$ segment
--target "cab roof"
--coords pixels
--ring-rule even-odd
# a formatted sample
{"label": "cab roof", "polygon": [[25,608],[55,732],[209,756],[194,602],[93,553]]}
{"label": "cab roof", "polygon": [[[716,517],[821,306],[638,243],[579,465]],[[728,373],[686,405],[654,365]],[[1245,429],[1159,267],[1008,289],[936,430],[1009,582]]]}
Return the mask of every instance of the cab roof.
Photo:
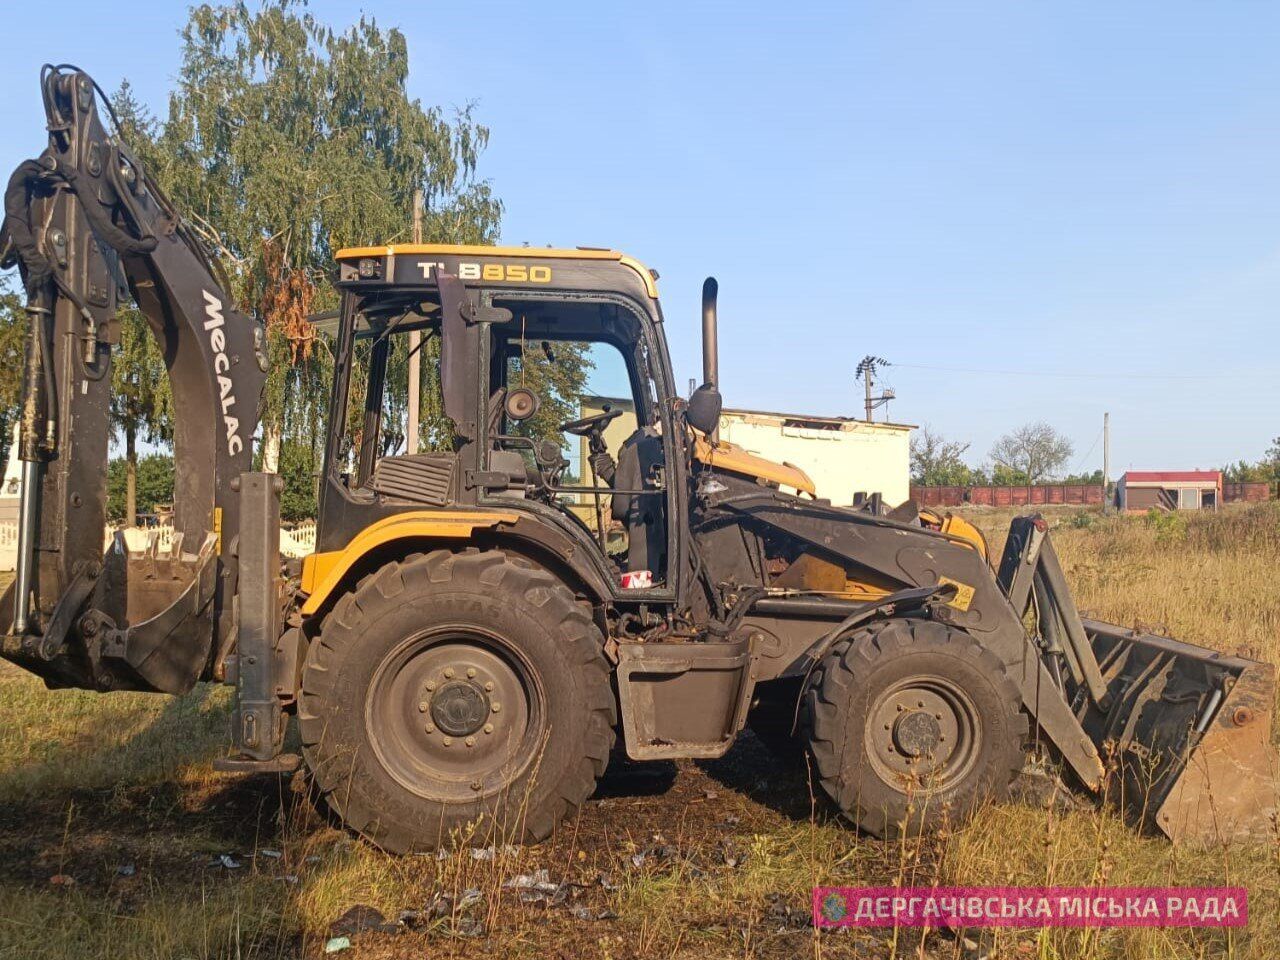
{"label": "cab roof", "polygon": [[566,248],[452,244],[407,244],[344,248],[336,252],[335,259],[342,260],[400,255],[462,256],[613,261],[633,269],[642,279],[650,297],[657,299],[656,274],[635,258],[616,250],[590,247]]}

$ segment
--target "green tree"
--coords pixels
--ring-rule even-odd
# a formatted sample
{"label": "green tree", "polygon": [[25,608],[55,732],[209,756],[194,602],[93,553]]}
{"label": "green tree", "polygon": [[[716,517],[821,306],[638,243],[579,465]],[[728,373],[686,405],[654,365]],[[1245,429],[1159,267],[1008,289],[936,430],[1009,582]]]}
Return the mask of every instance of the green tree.
{"label": "green tree", "polygon": [[1091,485],[1098,486],[1103,483],[1103,473],[1100,468],[1088,473],[1069,474],[1060,478],[1060,482],[1064,484],[1081,485]]}
{"label": "green tree", "polygon": [[288,521],[314,519],[317,515],[317,483],[321,465],[321,456],[309,446],[296,440],[287,439],[282,443],[279,467],[283,486],[281,497],[281,519]]}
{"label": "green tree", "polygon": [[[143,314],[135,306],[127,305],[118,311],[119,341],[112,358],[112,390],[110,420],[115,437],[123,440],[126,476],[122,519],[128,525],[136,524],[138,452],[139,440],[149,443],[172,440],[172,396],[163,356]],[[129,82],[124,80],[111,99],[121,136],[146,167],[156,158],[157,122],[134,95]]]}
{"label": "green tree", "polygon": [[912,483],[925,486],[959,486],[974,484],[974,470],[962,460],[962,456],[969,449],[970,443],[949,440],[926,425],[915,432],[910,441],[910,473]]}
{"label": "green tree", "polygon": [[20,417],[20,399],[25,346],[26,316],[24,308],[25,298],[17,292],[9,277],[0,277],[0,364],[8,374],[0,379],[0,464],[7,464],[10,445],[13,439],[14,427]]}
{"label": "green tree", "polygon": [[408,50],[403,34],[366,18],[342,32],[329,28],[293,0],[269,0],[253,11],[243,2],[195,7],[182,34],[182,59],[163,134],[162,184],[234,275],[237,297],[258,311],[266,323],[272,366],[262,409],[264,466],[277,467],[281,438],[286,435],[315,448],[317,424],[323,424],[330,368],[327,352],[306,321],[307,313],[333,305],[326,283],[335,249],[352,245],[389,243],[408,239],[415,191],[422,190],[424,239],[430,242],[492,242],[502,208],[475,170],[489,135],[468,107],[448,117],[407,94]]}
{"label": "green tree", "polygon": [[[136,506],[141,513],[153,513],[160,509],[167,509],[172,505],[174,494],[174,465],[172,456],[165,454],[150,454],[139,459],[136,465]],[[125,457],[115,457],[108,464],[108,490],[107,513],[108,519],[120,523],[125,522],[129,464]]]}

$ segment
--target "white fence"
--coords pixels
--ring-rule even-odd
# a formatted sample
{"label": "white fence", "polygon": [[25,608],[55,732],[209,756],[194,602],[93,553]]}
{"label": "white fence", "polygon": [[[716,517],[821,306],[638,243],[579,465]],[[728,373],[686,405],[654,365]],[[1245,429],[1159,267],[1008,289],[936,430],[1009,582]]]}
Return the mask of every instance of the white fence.
{"label": "white fence", "polygon": [[[308,521],[289,528],[281,528],[280,547],[283,557],[300,558],[314,552],[316,540],[316,525],[314,521]],[[173,532],[172,526],[164,525],[153,527],[135,527],[122,529],[130,551],[140,551],[146,548],[154,535],[158,547],[162,552],[169,549]],[[17,524],[11,521],[0,523],[0,572],[14,571],[16,565],[17,547]],[[108,526],[104,531],[104,551],[110,544],[117,528]]]}

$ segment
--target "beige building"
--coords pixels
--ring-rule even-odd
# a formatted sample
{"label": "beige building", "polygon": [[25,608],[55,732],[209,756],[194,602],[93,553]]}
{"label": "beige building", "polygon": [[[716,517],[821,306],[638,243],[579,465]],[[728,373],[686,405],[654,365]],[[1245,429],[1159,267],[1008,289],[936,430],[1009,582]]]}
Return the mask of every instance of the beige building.
{"label": "beige building", "polygon": [[[880,493],[885,503],[894,507],[909,498],[909,453],[910,425],[740,409],[725,409],[721,415],[720,438],[768,460],[793,464],[811,476],[819,495],[838,505],[852,505],[856,494]],[[582,417],[600,412],[605,404],[627,412],[609,425],[604,436],[613,454],[634,430],[636,423],[631,400],[605,397],[583,398]],[[593,482],[584,439],[574,465],[588,484]]]}

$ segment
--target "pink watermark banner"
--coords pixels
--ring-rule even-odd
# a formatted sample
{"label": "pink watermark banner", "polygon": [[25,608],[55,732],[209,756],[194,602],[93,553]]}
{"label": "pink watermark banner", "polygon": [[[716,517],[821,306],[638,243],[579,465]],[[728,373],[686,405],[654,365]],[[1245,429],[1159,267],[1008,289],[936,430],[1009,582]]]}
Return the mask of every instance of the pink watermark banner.
{"label": "pink watermark banner", "polygon": [[816,927],[1114,927],[1125,926],[1172,927],[1245,927],[1248,919],[1247,889],[1236,887],[816,887],[813,893],[813,918]]}

